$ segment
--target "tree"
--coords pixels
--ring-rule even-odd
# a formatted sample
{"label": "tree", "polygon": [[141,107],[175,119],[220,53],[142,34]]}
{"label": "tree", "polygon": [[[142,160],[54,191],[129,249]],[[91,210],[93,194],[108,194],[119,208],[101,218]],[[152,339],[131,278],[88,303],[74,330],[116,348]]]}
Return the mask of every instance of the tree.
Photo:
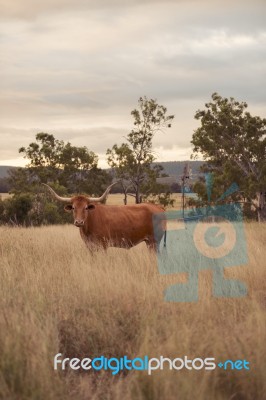
{"label": "tree", "polygon": [[78,147],[72,146],[69,142],[65,144],[63,141],[58,140],[51,134],[41,132],[36,135],[36,142],[31,143],[27,148],[23,147],[19,149],[19,153],[23,153],[25,158],[29,160],[27,167],[30,174],[36,177],[37,180],[46,183],[49,181],[56,181],[66,186],[68,181],[75,180],[77,186],[76,190],[80,190],[81,183],[86,175],[86,172],[92,168],[97,167],[98,159],[97,155],[93,152],[88,150],[87,147]]}
{"label": "tree", "polygon": [[59,194],[63,196],[67,193],[84,193],[92,195],[99,196],[106,187],[111,183],[112,177],[107,172],[97,168],[98,159],[97,155],[86,147],[76,147],[62,141],[55,139],[54,136],[47,133],[38,133],[36,136],[36,142],[30,143],[27,148],[23,147],[18,150],[30,161],[26,168],[18,168],[10,169],[8,181],[13,197],[2,202],[0,207],[4,208],[0,222],[9,222],[28,225],[36,225],[52,223],[64,223],[68,221],[66,214],[61,206],[54,203],[49,195],[48,197],[39,183],[49,183]]}
{"label": "tree", "polygon": [[0,178],[0,193],[6,193],[10,190],[10,186],[6,177],[4,178]]}
{"label": "tree", "polygon": [[10,193],[16,195],[18,195],[22,193],[26,193],[33,192],[35,189],[36,177],[31,173],[30,173],[28,168],[17,168],[15,169],[9,169],[8,173],[8,177],[7,180],[10,187]]}
{"label": "tree", "polygon": [[132,165],[134,161],[132,152],[128,144],[122,143],[121,146],[115,144],[111,149],[107,149],[107,161],[111,168],[113,169],[116,179],[120,181],[121,187],[124,194],[124,204],[127,205],[127,198],[129,190],[132,189],[133,191],[132,183],[130,177],[131,176],[130,171],[130,165]]}
{"label": "tree", "polygon": [[111,183],[111,177],[107,172],[97,168],[98,156],[86,147],[77,147],[56,139],[53,135],[46,133],[38,133],[36,136],[36,142],[31,143],[27,148],[23,147],[19,149],[19,152],[24,154],[24,158],[28,159],[29,163],[26,169],[21,169],[10,172],[11,186],[17,190],[22,187],[24,192],[27,191],[24,186],[28,186],[31,191],[41,183],[56,182],[60,185],[65,187],[69,193],[87,193],[95,195],[99,195],[105,186]]}
{"label": "tree", "polygon": [[155,99],[150,99],[140,97],[138,103],[138,108],[130,112],[134,119],[134,127],[126,138],[127,143],[123,143],[119,146],[115,144],[112,148],[107,150],[107,158],[108,164],[115,170],[116,178],[121,179],[125,197],[125,203],[129,191],[132,191],[137,203],[141,203],[141,195],[149,193],[155,186],[156,178],[160,176],[160,167],[151,165],[156,160],[152,148],[152,142],[155,134],[163,129],[171,127],[171,123],[174,117],[173,115],[167,115],[167,111],[166,107],[159,105]]}
{"label": "tree", "polygon": [[204,110],[198,110],[194,117],[201,122],[201,126],[193,133],[192,144],[195,146],[193,150],[195,154],[201,153],[207,162],[204,169],[213,172],[214,181],[213,186],[217,197],[225,191],[231,183],[236,182],[240,189],[237,199],[251,205],[255,208],[259,221],[266,220],[266,204],[265,200],[266,190],[266,120],[256,116],[252,116],[249,112],[245,111],[247,107],[247,103],[237,101],[233,98],[223,98],[215,92],[212,96],[212,101],[206,104]]}
{"label": "tree", "polygon": [[30,221],[28,215],[32,207],[33,201],[33,197],[29,194],[21,194],[7,199],[2,202],[2,207],[3,211],[2,212],[1,219],[3,222],[10,223],[14,225],[29,225]]}

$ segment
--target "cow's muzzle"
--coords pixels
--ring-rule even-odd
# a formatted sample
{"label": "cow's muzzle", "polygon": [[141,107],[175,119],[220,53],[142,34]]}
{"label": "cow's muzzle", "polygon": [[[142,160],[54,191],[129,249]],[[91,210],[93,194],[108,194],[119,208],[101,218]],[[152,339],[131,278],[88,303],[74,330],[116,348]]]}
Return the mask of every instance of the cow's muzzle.
{"label": "cow's muzzle", "polygon": [[76,220],[75,219],[74,224],[76,227],[80,227],[84,226],[84,220]]}

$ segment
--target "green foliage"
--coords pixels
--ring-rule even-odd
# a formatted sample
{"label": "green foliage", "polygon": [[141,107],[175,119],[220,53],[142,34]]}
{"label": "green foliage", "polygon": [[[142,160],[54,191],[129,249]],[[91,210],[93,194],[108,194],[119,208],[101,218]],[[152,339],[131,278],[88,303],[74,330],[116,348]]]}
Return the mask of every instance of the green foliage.
{"label": "green foliage", "polygon": [[[64,212],[63,205],[57,203],[51,199],[48,193],[40,193],[35,194],[31,193],[24,193],[16,194],[4,200],[0,199],[0,224],[8,224],[16,226],[35,226],[51,224],[62,224],[71,222],[71,216],[70,216]],[[54,187],[59,193],[62,192],[62,187],[58,187],[58,185],[54,185]]]}
{"label": "green foliage", "polygon": [[0,219],[2,222],[9,223],[16,225],[28,225],[29,221],[28,214],[32,207],[33,203],[33,197],[27,193],[23,193],[25,194],[20,194],[13,197],[7,199],[1,202],[1,210]]}
{"label": "green foliage", "polygon": [[151,202],[149,203],[159,204],[163,207],[173,207],[174,205],[175,200],[173,199],[171,199],[171,192],[165,192],[161,191],[160,193],[154,193],[144,197],[145,202]]}
{"label": "green foliage", "polygon": [[[256,116],[252,116],[249,112],[245,111],[248,105],[244,102],[239,102],[232,98],[223,98],[216,93],[212,94],[212,102],[207,103],[204,110],[198,110],[195,115],[195,118],[200,121],[201,125],[193,134],[192,143],[194,146],[193,152],[197,154],[201,153],[207,162],[203,167],[204,172],[211,171],[214,177],[213,194],[214,199],[218,197],[235,181],[240,188],[240,192],[231,199],[242,201],[245,199],[246,204],[252,204],[257,210],[260,218],[266,217],[266,208],[263,209],[260,203],[254,201],[260,193],[266,192],[266,120]],[[204,199],[202,187],[199,183],[194,189]]]}
{"label": "green foliage", "polygon": [[85,170],[75,175],[68,181],[68,185],[70,193],[81,193],[88,194],[96,196],[100,196],[106,188],[106,187],[110,185],[112,181],[111,175],[106,171],[96,167],[89,170]]}
{"label": "green foliage", "polygon": [[159,177],[162,167],[156,165],[152,165],[155,160],[155,157],[152,148],[152,141],[156,132],[161,131],[166,128],[170,128],[174,115],[167,115],[167,108],[158,104],[156,100],[141,97],[138,102],[138,109],[134,109],[131,113],[134,120],[134,129],[126,136],[127,143],[123,143],[119,146],[115,144],[112,148],[107,150],[107,160],[110,167],[114,169],[117,179],[121,179],[125,198],[129,191],[133,192],[136,199],[136,203],[140,203],[142,194],[147,195],[150,190],[156,186],[156,178]]}
{"label": "green foliage", "polygon": [[42,207],[39,214],[39,219],[38,224],[47,225],[51,224],[55,224],[70,223],[71,221],[71,215],[66,214],[63,209],[62,205],[57,205],[57,204],[50,201],[46,201],[45,203],[42,203]]}
{"label": "green foliage", "polygon": [[20,148],[19,152],[24,154],[24,157],[28,159],[30,164],[25,168],[10,169],[9,173],[8,182],[11,188],[10,192],[13,196],[1,203],[2,211],[0,217],[0,222],[5,223],[11,223],[21,225],[27,225],[56,224],[70,222],[70,217],[64,211],[62,206],[52,200],[50,195],[42,188],[41,183],[49,183],[59,195],[63,196],[67,193],[84,193],[99,196],[111,182],[112,178],[107,172],[97,168],[98,157],[91,151],[84,147],[76,147],[58,140],[52,135],[45,133],[38,133],[36,136],[36,142],[32,143],[26,148]]}
{"label": "green foliage", "polygon": [[6,193],[10,190],[10,186],[8,182],[7,178],[0,178],[0,193]]}
{"label": "green foliage", "polygon": [[182,189],[181,185],[177,182],[176,182],[172,184],[171,183],[170,190],[173,193],[181,193]]}
{"label": "green foliage", "polygon": [[98,158],[94,152],[88,150],[87,147],[78,147],[72,146],[69,142],[65,144],[63,141],[55,139],[53,135],[45,133],[38,133],[36,136],[36,142],[30,144],[27,148],[23,147],[19,149],[19,152],[24,154],[24,158],[28,159],[29,163],[25,172],[13,172],[11,176],[13,187],[16,180],[20,180],[18,186],[24,185],[24,182],[28,183],[41,182],[45,183],[57,181],[68,189],[69,184],[76,193],[84,190],[84,185],[89,178],[89,171],[93,168],[97,168]]}
{"label": "green foliage", "polygon": [[19,168],[15,169],[10,169],[8,173],[8,182],[11,188],[10,191],[11,194],[19,194],[33,191],[34,185],[36,183],[37,179],[29,170],[28,168]]}
{"label": "green foliage", "polygon": [[1,220],[3,217],[4,212],[5,208],[4,200],[3,202],[1,195],[0,198],[0,223],[1,221]]}

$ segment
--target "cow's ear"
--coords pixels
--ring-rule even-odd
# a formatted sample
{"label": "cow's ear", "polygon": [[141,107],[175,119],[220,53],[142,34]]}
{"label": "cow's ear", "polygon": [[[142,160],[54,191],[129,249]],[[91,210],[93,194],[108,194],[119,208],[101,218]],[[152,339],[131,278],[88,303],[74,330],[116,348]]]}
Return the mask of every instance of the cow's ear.
{"label": "cow's ear", "polygon": [[89,204],[86,206],[86,210],[90,210],[90,211],[95,209],[95,205],[91,204]]}
{"label": "cow's ear", "polygon": [[71,212],[73,208],[71,204],[69,204],[65,206],[64,209],[66,212]]}

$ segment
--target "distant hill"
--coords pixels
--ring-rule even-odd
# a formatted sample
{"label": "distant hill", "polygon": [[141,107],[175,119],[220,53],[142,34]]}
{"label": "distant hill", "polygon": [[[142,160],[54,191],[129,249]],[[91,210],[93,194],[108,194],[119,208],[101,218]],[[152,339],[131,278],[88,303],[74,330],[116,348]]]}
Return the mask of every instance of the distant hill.
{"label": "distant hill", "polygon": [[5,166],[0,166],[0,179],[2,178],[6,178],[8,175],[8,171],[9,169],[13,169],[17,167]]}
{"label": "distant hill", "polygon": [[167,162],[158,162],[154,164],[157,164],[162,165],[166,174],[172,177],[179,178],[180,178],[183,173],[185,166],[188,162],[190,167],[192,175],[192,179],[195,180],[200,173],[200,168],[204,163],[204,161],[171,161]]}
{"label": "distant hill", "polygon": [[[172,177],[179,178],[183,173],[186,163],[189,163],[189,165],[192,171],[192,178],[195,179],[197,174],[198,175],[200,171],[200,167],[204,164],[204,161],[167,161],[163,162],[157,162],[153,164],[160,164],[164,169],[164,173]],[[6,178],[8,175],[8,170],[17,167],[11,167],[7,165],[0,165],[0,179],[2,178]],[[110,168],[107,169],[110,170]]]}

